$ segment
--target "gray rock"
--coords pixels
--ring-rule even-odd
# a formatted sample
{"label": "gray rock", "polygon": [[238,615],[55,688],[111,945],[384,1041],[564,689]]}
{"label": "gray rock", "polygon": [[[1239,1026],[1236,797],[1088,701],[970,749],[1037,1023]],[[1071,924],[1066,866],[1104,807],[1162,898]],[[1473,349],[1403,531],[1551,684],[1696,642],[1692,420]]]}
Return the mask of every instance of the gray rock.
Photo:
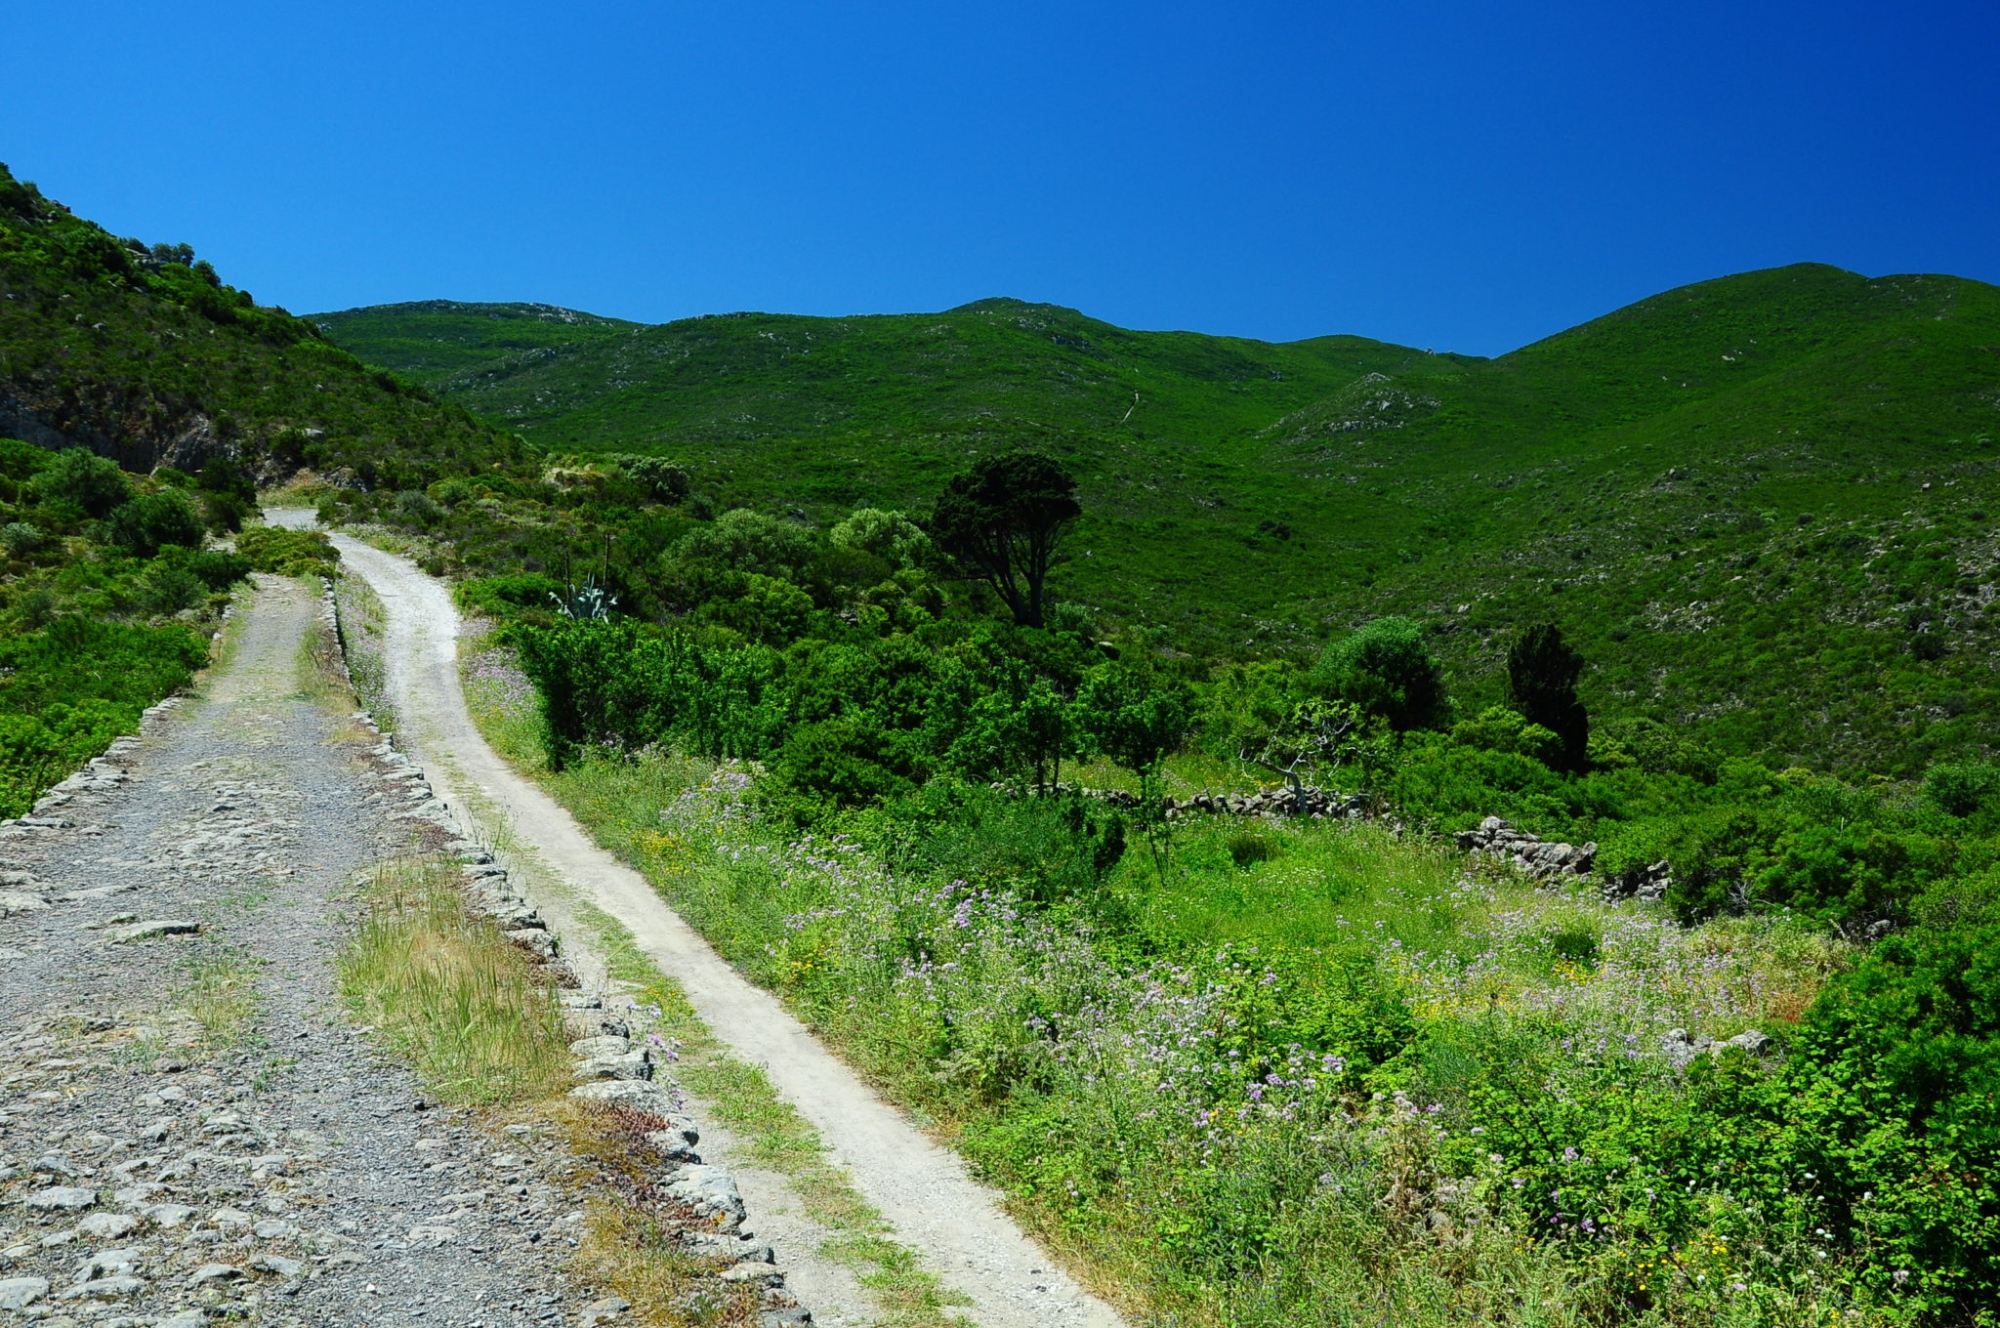
{"label": "gray rock", "polygon": [[117,1248],[103,1251],[91,1257],[78,1266],[73,1280],[79,1284],[103,1277],[135,1274],[141,1266],[142,1258],[140,1250],[128,1248]]}
{"label": "gray rock", "polygon": [[148,1206],[141,1211],[141,1216],[158,1228],[167,1230],[179,1228],[195,1215],[196,1210],[189,1206],[176,1203],[162,1203]]}
{"label": "gray rock", "polygon": [[48,909],[49,904],[43,897],[16,890],[0,890],[0,918]]}
{"label": "gray rock", "polygon": [[37,1191],[27,1198],[26,1205],[31,1211],[78,1211],[96,1206],[98,1196],[94,1190],[80,1187],[56,1186]]}
{"label": "gray rock", "polygon": [[186,1309],[158,1321],[156,1328],[203,1328],[207,1321],[206,1312],[200,1309]]}
{"label": "gray rock", "polygon": [[1752,1028],[1727,1040],[1723,1046],[1740,1050],[1750,1055],[1759,1056],[1764,1054],[1772,1047],[1773,1041],[1768,1035]]}
{"label": "gray rock", "polygon": [[283,1256],[265,1252],[261,1252],[252,1256],[248,1262],[250,1269],[288,1278],[300,1277],[305,1272],[305,1265],[300,1261]]}
{"label": "gray rock", "polygon": [[735,1180],[723,1168],[697,1164],[684,1167],[665,1188],[666,1195],[691,1205],[700,1216],[730,1215],[740,1222],[748,1216]]}
{"label": "gray rock", "polygon": [[128,1235],[139,1226],[139,1220],[132,1216],[120,1213],[98,1212],[85,1217],[77,1226],[80,1234],[99,1240],[115,1240]]}
{"label": "gray rock", "polygon": [[135,923],[119,928],[112,933],[114,943],[127,943],[167,936],[190,935],[199,934],[203,928],[199,922],[183,919],[155,919]]}
{"label": "gray rock", "polygon": [[653,1068],[648,1054],[643,1049],[618,1055],[599,1056],[580,1061],[574,1069],[574,1078],[586,1081],[621,1080],[632,1081],[646,1081],[652,1078]]}
{"label": "gray rock", "polygon": [[204,1264],[199,1267],[188,1277],[187,1285],[196,1288],[239,1280],[247,1276],[242,1269],[233,1265],[218,1262]]}
{"label": "gray rock", "polygon": [[557,941],[547,931],[527,928],[519,928],[502,933],[516,945],[546,959],[553,959],[558,952]]}
{"label": "gray rock", "polygon": [[1685,1069],[1697,1056],[1707,1053],[1714,1045],[1712,1040],[1704,1036],[1693,1036],[1683,1029],[1675,1028],[1662,1037],[1662,1050],[1670,1064],[1676,1069]]}
{"label": "gray rock", "polygon": [[28,1276],[0,1279],[0,1311],[19,1311],[25,1309],[46,1295],[51,1284],[44,1278]]}
{"label": "gray rock", "polygon": [[607,1296],[594,1301],[584,1307],[578,1321],[582,1328],[591,1328],[614,1321],[627,1310],[631,1308],[630,1302],[616,1296]]}
{"label": "gray rock", "polygon": [[629,1039],[624,1036],[605,1034],[582,1038],[570,1044],[569,1050],[572,1056],[582,1059],[591,1059],[599,1057],[624,1055],[631,1050]]}
{"label": "gray rock", "polygon": [[759,1316],[759,1328],[798,1328],[803,1325],[809,1325],[814,1322],[811,1313],[801,1305],[763,1310]]}
{"label": "gray rock", "polygon": [[60,1299],[109,1299],[139,1295],[148,1288],[148,1283],[141,1277],[121,1274],[97,1279],[73,1286],[61,1293]]}

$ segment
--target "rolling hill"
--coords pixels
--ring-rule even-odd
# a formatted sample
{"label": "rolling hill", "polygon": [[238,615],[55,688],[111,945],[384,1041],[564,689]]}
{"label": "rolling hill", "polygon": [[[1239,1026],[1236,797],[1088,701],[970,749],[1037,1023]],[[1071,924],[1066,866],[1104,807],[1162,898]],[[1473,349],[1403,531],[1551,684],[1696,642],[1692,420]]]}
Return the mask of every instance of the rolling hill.
{"label": "rolling hill", "polygon": [[316,317],[331,338],[552,452],[635,451],[673,456],[717,506],[750,505],[826,522],[863,503],[923,510],[946,477],[983,449],[1033,444],[1063,455],[1082,477],[1088,513],[1063,576],[1063,594],[1183,648],[1251,656],[1302,651],[1375,615],[1407,612],[1432,626],[1467,706],[1496,699],[1503,637],[1528,618],[1557,617],[1594,662],[1586,690],[1595,710],[1695,725],[1726,748],[1822,763],[1914,768],[1936,752],[1991,748],[1995,740],[1995,436],[2000,434],[2000,289],[1943,276],[1869,277],[1801,264],[1672,290],[1496,359],[1441,355],[1345,335],[1285,344],[1121,329],[1063,308],[992,299],[942,313],[829,319],[742,313],[638,327],[532,306],[405,305]]}
{"label": "rolling hill", "polygon": [[523,455],[517,439],[335,347],[314,327],[229,285],[189,248],[117,237],[0,169],[0,436],[51,447],[84,446],[141,472],[167,462],[191,473],[216,455],[237,459],[272,480],[305,466],[324,471],[348,470],[362,483],[401,488],[428,483],[445,474],[515,462]]}

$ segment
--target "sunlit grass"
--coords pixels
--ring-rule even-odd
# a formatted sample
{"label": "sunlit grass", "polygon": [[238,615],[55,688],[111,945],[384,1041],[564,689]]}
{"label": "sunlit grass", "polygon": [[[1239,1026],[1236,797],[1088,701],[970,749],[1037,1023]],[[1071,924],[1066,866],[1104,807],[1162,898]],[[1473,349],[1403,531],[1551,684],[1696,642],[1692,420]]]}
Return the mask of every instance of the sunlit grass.
{"label": "sunlit grass", "polygon": [[462,1106],[528,1100],[559,1094],[570,1084],[571,1067],[559,1004],[549,983],[491,921],[470,914],[454,882],[455,868],[445,861],[408,861],[379,868],[361,890],[362,923],[339,960],[341,990],[356,1016],[381,1031],[441,1099]]}

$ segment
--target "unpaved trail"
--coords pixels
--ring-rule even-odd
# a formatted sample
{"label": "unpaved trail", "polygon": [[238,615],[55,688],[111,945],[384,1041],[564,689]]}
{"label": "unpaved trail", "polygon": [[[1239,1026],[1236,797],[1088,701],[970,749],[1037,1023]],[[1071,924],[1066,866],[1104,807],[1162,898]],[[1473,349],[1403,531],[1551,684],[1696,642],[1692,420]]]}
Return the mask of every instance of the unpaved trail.
{"label": "unpaved trail", "polygon": [[[880,1099],[772,996],[743,977],[662,901],[642,876],[596,845],[564,809],[500,758],[479,734],[464,703],[457,666],[458,617],[446,587],[408,561],[336,533],[343,566],[366,579],[386,608],[387,689],[400,725],[399,741],[431,771],[432,782],[462,815],[491,823],[467,829],[512,836],[580,897],[620,921],[659,968],[681,984],[700,1017],[736,1056],[763,1067],[777,1091],[815,1127],[851,1173],[856,1187],[894,1224],[896,1235],[953,1289],[971,1298],[970,1315],[981,1328],[1121,1328],[1122,1321],[1109,1306],[1080,1287],[1003,1213],[996,1192],[972,1179],[962,1160]],[[309,510],[274,510],[266,515],[274,523],[311,529],[315,519]],[[535,900],[560,925],[560,900]]]}
{"label": "unpaved trail", "polygon": [[60,785],[40,815],[0,828],[0,1186],[0,1306],[55,1328],[94,1323],[192,1328],[213,1318],[310,1328],[523,1327],[572,1321],[565,1262],[582,1213],[521,1159],[550,1154],[535,1138],[506,1139],[510,1166],[471,1115],[426,1103],[417,1080],[349,1023],[336,986],[334,957],[350,926],[349,879],[376,860],[417,849],[415,826],[396,817],[400,792],[374,771],[364,738],[308,695],[301,641],[314,627],[317,599],[297,582],[266,576],[239,598],[235,649],[196,696]]}

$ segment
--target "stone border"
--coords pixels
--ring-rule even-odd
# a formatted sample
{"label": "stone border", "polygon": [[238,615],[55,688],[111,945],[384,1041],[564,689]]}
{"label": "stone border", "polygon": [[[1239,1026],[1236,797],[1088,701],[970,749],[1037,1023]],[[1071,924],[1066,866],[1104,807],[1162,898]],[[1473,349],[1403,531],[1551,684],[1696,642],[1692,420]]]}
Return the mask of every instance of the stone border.
{"label": "stone border", "polygon": [[[568,1099],[638,1117],[657,1162],[647,1214],[723,1286],[751,1285],[760,1291],[759,1328],[797,1328],[814,1320],[789,1292],[772,1248],[744,1226],[750,1218],[735,1181],[723,1167],[705,1164],[696,1149],[699,1131],[683,1110],[685,1100],[677,1082],[659,1071],[676,1057],[674,1047],[652,1030],[658,1014],[615,992],[586,990],[563,958],[561,942],[491,851],[465,838],[447,803],[436,795],[426,776],[364,710],[351,718],[381,740],[369,750],[378,780],[401,787],[405,803],[389,819],[430,827],[442,836],[442,851],[459,863],[462,894],[470,911],[494,921],[506,937],[546,971],[560,989],[577,1082]],[[584,1324],[610,1323],[628,1305],[608,1296],[585,1311]],[[322,603],[322,621],[339,641],[332,587],[329,581]]]}

